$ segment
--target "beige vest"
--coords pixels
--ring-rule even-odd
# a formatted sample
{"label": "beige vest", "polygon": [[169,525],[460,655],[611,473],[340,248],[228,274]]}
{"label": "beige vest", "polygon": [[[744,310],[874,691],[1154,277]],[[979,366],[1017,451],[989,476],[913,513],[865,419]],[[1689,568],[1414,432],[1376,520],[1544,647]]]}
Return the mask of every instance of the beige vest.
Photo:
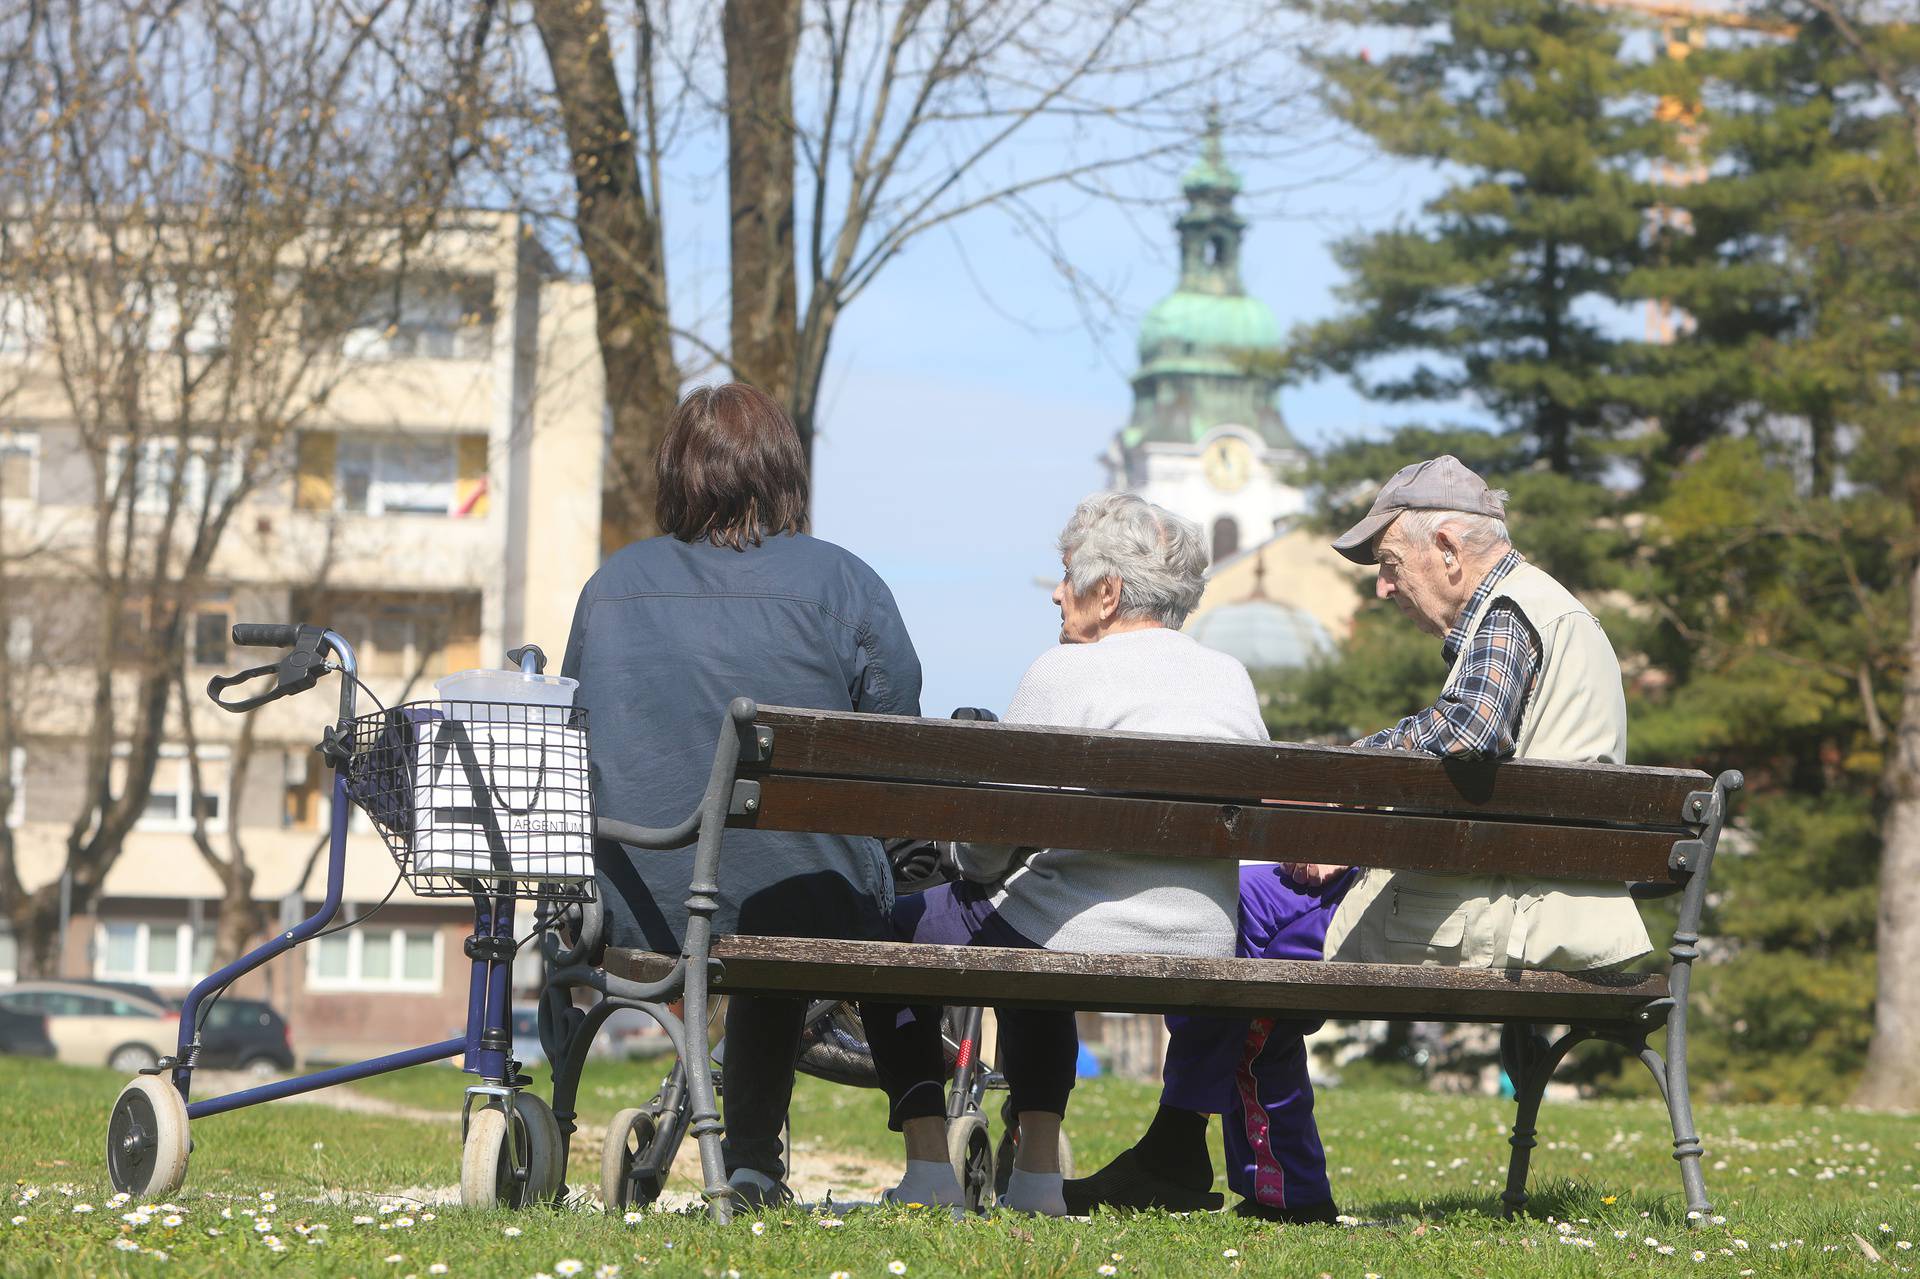
{"label": "beige vest", "polygon": [[[1619,964],[1648,952],[1652,944],[1624,884],[1434,874],[1373,868],[1363,871],[1335,913],[1324,950],[1328,960],[1478,967],[1516,967],[1576,971]],[[1503,599],[1519,609],[1541,641],[1541,666],[1517,733],[1516,757],[1533,759],[1625,763],[1626,712],[1618,660],[1597,619],[1549,575],[1524,562],[1505,576],[1472,618],[1448,684],[1457,679],[1467,650],[1492,604]]]}

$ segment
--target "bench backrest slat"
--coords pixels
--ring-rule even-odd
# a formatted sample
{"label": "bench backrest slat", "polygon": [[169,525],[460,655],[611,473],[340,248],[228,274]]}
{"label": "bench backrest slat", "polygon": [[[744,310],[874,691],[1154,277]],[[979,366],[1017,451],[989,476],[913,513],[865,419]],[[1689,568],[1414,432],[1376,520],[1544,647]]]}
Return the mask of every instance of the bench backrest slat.
{"label": "bench backrest slat", "polygon": [[1667,880],[1675,832],[1490,820],[1310,806],[1240,805],[1003,788],[927,785],[851,779],[769,775],[762,778],[754,812],[736,814],[729,824],[764,829],[1014,844],[1198,858],[1300,860],[1469,874],[1486,873],[1588,880]]}
{"label": "bench backrest slat", "polygon": [[1711,779],[1700,771],[1519,761],[1494,764],[1448,761],[1412,753],[1080,730],[761,707],[755,723],[772,730],[771,760],[744,768],[742,776],[790,774],[967,785],[983,783],[1069,787],[1105,794],[1255,803],[1263,800],[1392,807],[1399,812],[1459,814],[1682,829],[1689,795],[1711,789]]}

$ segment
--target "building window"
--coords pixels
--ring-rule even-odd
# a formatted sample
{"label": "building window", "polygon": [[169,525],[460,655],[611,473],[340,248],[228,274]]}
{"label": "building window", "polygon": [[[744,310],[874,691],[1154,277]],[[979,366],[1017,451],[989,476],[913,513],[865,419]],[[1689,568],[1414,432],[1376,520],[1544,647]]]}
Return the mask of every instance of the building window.
{"label": "building window", "polygon": [[163,513],[168,509],[176,479],[180,480],[180,510],[199,511],[228,498],[238,487],[240,479],[239,456],[233,449],[222,449],[207,439],[190,439],[183,450],[178,438],[150,438],[134,443],[125,439],[112,442],[109,448],[105,481],[109,500],[117,493],[130,458],[136,462],[131,480],[134,510],[145,513]]}
{"label": "building window", "polygon": [[39,438],[37,433],[12,430],[0,430],[0,502],[31,503],[36,499],[39,467]]}
{"label": "building window", "polygon": [[[184,832],[193,830],[196,806],[211,833],[225,831],[228,816],[229,748],[224,745],[202,745],[197,752],[201,786],[196,805],[190,806],[192,768],[184,746],[168,744],[160,747],[147,802],[134,828],[145,831]],[[113,770],[114,794],[123,793],[128,745],[116,746]]]}
{"label": "building window", "polygon": [[478,276],[422,276],[384,287],[341,336],[340,349],[344,358],[366,361],[408,358],[481,360],[490,354],[494,313],[492,279]]}
{"label": "building window", "polygon": [[46,318],[44,310],[34,301],[17,293],[0,294],[0,354],[17,355],[30,355],[46,338]]}
{"label": "building window", "polygon": [[179,282],[162,279],[129,298],[128,314],[144,325],[144,339],[147,349],[154,352],[171,351],[177,339],[183,349],[191,354],[208,354],[226,347],[232,327],[232,300],[228,291],[192,281],[183,289]]}
{"label": "building window", "polygon": [[344,435],[338,441],[335,482],[336,510],[373,515],[412,514],[448,515],[455,510],[457,470],[456,436],[363,436]]}
{"label": "building window", "polygon": [[1239,546],[1239,532],[1237,524],[1232,518],[1223,516],[1216,520],[1212,529],[1212,561],[1217,564],[1237,553]]}
{"label": "building window", "polygon": [[441,957],[438,933],[430,927],[400,928],[376,927],[356,927],[321,937],[308,947],[308,985],[312,990],[437,993],[441,987]]}
{"label": "building window", "polygon": [[233,619],[233,611],[230,604],[218,601],[205,601],[195,606],[191,616],[191,651],[193,662],[203,666],[224,666],[228,662],[230,631]]}
{"label": "building window", "polygon": [[197,933],[187,922],[105,920],[96,927],[94,975],[97,979],[149,982],[164,985],[188,985],[211,967],[213,936],[210,930]]}

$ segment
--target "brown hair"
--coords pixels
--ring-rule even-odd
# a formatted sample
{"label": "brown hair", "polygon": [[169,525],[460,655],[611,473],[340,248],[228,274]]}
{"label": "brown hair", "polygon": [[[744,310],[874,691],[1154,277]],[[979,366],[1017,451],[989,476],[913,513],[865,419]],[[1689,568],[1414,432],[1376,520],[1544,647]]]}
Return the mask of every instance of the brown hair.
{"label": "brown hair", "polygon": [[657,456],[656,518],[663,531],[685,542],[704,540],[737,550],[761,543],[764,534],[806,532],[809,489],[804,451],[788,413],[776,400],[749,384],[735,382],[690,391],[673,413]]}

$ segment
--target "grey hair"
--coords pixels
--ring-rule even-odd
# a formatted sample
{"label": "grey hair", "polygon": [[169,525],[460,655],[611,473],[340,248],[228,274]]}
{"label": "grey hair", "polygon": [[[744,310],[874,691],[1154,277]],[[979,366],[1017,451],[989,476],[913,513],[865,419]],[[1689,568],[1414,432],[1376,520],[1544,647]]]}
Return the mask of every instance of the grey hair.
{"label": "grey hair", "polygon": [[[1396,522],[1401,528],[1402,536],[1411,542],[1429,541],[1443,528],[1452,528],[1463,549],[1470,557],[1479,558],[1494,551],[1511,545],[1511,536],[1504,520],[1483,514],[1442,510],[1410,510],[1403,513]],[[1509,496],[1504,490],[1493,490],[1491,494],[1504,505]]]}
{"label": "grey hair", "polygon": [[1067,564],[1067,584],[1077,597],[1087,595],[1108,577],[1119,577],[1121,590],[1118,614],[1124,618],[1149,618],[1177,630],[1200,601],[1204,589],[1207,555],[1199,525],[1130,493],[1106,492],[1090,496],[1079,504],[1060,535],[1058,547]]}

